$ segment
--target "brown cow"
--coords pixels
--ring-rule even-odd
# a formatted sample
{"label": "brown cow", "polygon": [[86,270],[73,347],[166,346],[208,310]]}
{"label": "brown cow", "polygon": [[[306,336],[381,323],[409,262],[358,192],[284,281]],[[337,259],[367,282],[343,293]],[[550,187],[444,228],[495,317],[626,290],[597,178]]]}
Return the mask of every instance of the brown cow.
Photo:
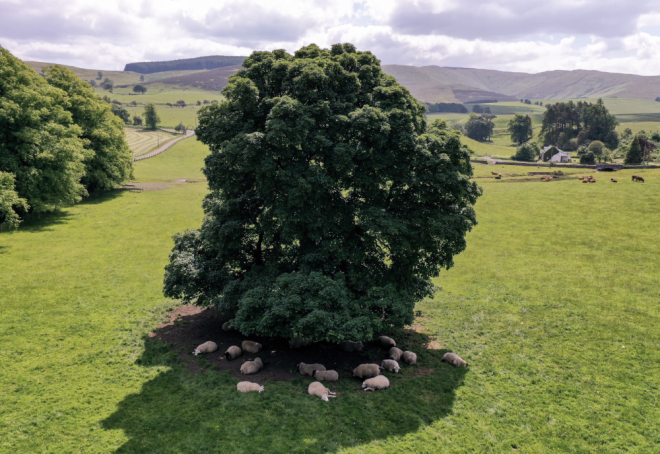
{"label": "brown cow", "polygon": [[587,183],[590,181],[588,180],[583,180],[582,183]]}
{"label": "brown cow", "polygon": [[496,176],[499,174],[496,172],[491,172],[491,174]]}
{"label": "brown cow", "polygon": [[645,182],[644,178],[640,176],[636,175],[632,175],[632,180],[633,182],[637,181],[641,182]]}
{"label": "brown cow", "polygon": [[615,179],[613,178],[612,177],[611,182],[615,183],[619,182]]}
{"label": "brown cow", "polygon": [[594,179],[588,181],[591,183],[596,183],[596,180]]}
{"label": "brown cow", "polygon": [[584,180],[584,176],[580,177],[577,179],[581,180]]}

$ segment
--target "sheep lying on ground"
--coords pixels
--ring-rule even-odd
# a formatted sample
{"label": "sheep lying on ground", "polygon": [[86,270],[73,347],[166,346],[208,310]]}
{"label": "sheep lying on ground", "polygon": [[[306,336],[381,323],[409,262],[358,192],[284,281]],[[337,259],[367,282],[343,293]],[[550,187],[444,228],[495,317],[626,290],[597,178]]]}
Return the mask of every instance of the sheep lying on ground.
{"label": "sheep lying on ground", "polygon": [[387,348],[388,347],[396,347],[396,342],[392,339],[386,336],[380,336],[378,340],[381,345],[382,346]]}
{"label": "sheep lying on ground", "polygon": [[303,338],[298,337],[290,340],[289,341],[290,348],[298,348],[306,346],[312,343],[312,339],[311,338],[307,338],[303,339]]}
{"label": "sheep lying on ground", "polygon": [[389,381],[386,376],[381,375],[364,381],[362,385],[365,391],[374,391],[377,389],[384,389],[389,387]]}
{"label": "sheep lying on ground", "polygon": [[417,356],[414,352],[406,351],[402,353],[402,360],[406,363],[410,365],[412,365],[416,364]]}
{"label": "sheep lying on ground", "polygon": [[467,367],[468,363],[461,358],[456,354],[455,353],[447,352],[443,357],[441,361],[441,362],[445,362],[450,364],[456,367]]}
{"label": "sheep lying on ground", "polygon": [[400,349],[396,347],[392,347],[389,352],[389,354],[390,358],[396,361],[398,361],[400,360],[403,353],[404,352]]}
{"label": "sheep lying on ground", "polygon": [[260,358],[257,357],[254,361],[248,361],[241,365],[240,372],[247,375],[256,373],[263,368],[263,364]]}
{"label": "sheep lying on ground", "polygon": [[198,346],[192,353],[196,356],[201,353],[212,353],[216,351],[218,349],[217,344],[211,341],[208,341]]}
{"label": "sheep lying on ground", "polygon": [[356,342],[348,340],[344,340],[346,341],[342,341],[339,345],[340,349],[347,352],[362,351],[363,349],[363,343],[361,342]]}
{"label": "sheep lying on ground", "polygon": [[337,372],[333,370],[316,370],[312,373],[313,377],[320,381],[337,381],[339,377]]}
{"label": "sheep lying on ground", "polygon": [[247,340],[246,340],[242,342],[242,350],[246,351],[250,353],[257,353],[262,350],[262,346],[260,343]]}
{"label": "sheep lying on ground", "polygon": [[362,364],[353,370],[353,376],[361,378],[368,378],[378,376],[380,373],[380,367],[376,364]]}
{"label": "sheep lying on ground", "polygon": [[264,386],[259,385],[259,384],[246,381],[242,381],[237,384],[237,389],[238,391],[243,393],[252,392],[260,392],[264,391]]}
{"label": "sheep lying on ground", "polygon": [[319,397],[324,401],[328,401],[328,397],[336,397],[336,393],[332,392],[324,386],[320,382],[316,381],[311,383],[308,388],[308,394]]}
{"label": "sheep lying on ground", "polygon": [[388,371],[392,371],[396,373],[400,370],[400,367],[397,361],[389,359],[385,359],[387,360],[383,360],[381,364],[381,368],[386,370]]}
{"label": "sheep lying on ground", "polygon": [[234,320],[231,320],[224,323],[223,322],[222,329],[225,331],[233,331],[236,330],[232,327],[231,326],[231,322]]}
{"label": "sheep lying on ground", "polygon": [[227,360],[231,360],[236,358],[242,354],[242,350],[239,347],[235,346],[230,346],[227,350],[224,355]]}
{"label": "sheep lying on ground", "polygon": [[319,364],[306,364],[301,362],[298,365],[300,373],[303,375],[313,376],[315,371],[326,371],[326,369],[323,365]]}

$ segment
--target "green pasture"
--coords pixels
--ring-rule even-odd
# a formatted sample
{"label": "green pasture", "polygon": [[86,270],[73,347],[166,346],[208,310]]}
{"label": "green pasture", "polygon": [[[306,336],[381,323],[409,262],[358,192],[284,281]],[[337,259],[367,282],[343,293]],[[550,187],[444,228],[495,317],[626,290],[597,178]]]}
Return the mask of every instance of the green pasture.
{"label": "green pasture", "polygon": [[126,138],[134,157],[138,157],[146,154],[171,141],[181,137],[180,135],[166,132],[160,130],[156,131],[144,129],[125,128]]}
{"label": "green pasture", "polygon": [[[157,157],[135,163],[136,181],[172,184],[163,190],[138,192],[118,191],[89,199],[79,205],[26,221],[18,230],[0,234],[0,453],[118,452],[125,453],[217,452],[222,453],[376,453],[573,452],[590,453],[657,452],[660,447],[660,409],[656,403],[660,380],[660,261],[660,210],[660,171],[636,170],[647,183],[631,183],[629,170],[615,173],[620,183],[581,184],[571,176],[548,183],[522,178],[535,167],[475,165],[475,174],[485,193],[476,206],[479,224],[468,236],[468,250],[456,257],[455,266],[434,281],[441,289],[433,299],[419,303],[415,330],[393,333],[400,346],[418,351],[418,365],[390,375],[391,388],[371,394],[363,393],[358,380],[345,380],[328,386],[340,395],[328,403],[306,394],[309,379],[266,383],[264,393],[244,395],[236,391],[237,380],[211,369],[195,375],[185,367],[186,361],[206,362],[190,356],[183,362],[167,346],[147,336],[177,303],[162,297],[163,270],[176,232],[201,225],[201,201],[207,190],[201,169],[207,148],[188,138]],[[468,369],[455,369],[439,361],[446,350],[456,351],[471,364]],[[489,171],[508,173],[502,181],[486,177]],[[196,183],[174,183],[182,178]]]}
{"label": "green pasture", "polygon": [[[166,128],[173,128],[181,122],[182,122],[190,129],[194,129],[196,126],[197,113],[200,107],[201,106],[190,105],[186,107],[170,107],[163,105],[156,105],[156,109],[161,120],[159,127]],[[124,107],[130,114],[132,119],[134,115],[140,115],[144,120],[144,106],[139,105],[135,106],[125,105]]]}
{"label": "green pasture", "polygon": [[133,87],[121,88],[115,88],[112,93],[99,88],[95,88],[96,93],[102,97],[107,95],[112,99],[118,100],[124,103],[130,103],[135,100],[138,103],[155,103],[159,104],[172,103],[182,100],[189,104],[196,104],[197,101],[203,102],[205,100],[212,101],[214,100],[221,101],[223,98],[219,92],[206,91],[194,88],[183,88],[175,86],[163,84],[155,84],[153,85],[147,85],[147,92],[142,95],[133,94]]}

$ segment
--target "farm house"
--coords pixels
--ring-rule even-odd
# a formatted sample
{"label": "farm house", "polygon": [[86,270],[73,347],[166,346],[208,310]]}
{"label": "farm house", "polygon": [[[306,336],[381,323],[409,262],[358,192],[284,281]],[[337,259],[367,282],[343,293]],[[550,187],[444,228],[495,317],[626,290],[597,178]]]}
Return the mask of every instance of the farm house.
{"label": "farm house", "polygon": [[540,158],[543,162],[550,162],[567,163],[571,161],[571,157],[570,154],[557,148],[557,147],[551,145],[551,146],[544,147],[541,153]]}

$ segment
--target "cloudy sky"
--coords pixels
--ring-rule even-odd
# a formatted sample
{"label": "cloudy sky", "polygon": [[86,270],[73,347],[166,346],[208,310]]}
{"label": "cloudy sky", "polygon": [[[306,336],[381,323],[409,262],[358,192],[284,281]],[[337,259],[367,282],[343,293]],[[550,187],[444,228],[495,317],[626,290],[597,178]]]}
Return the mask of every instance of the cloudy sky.
{"label": "cloudy sky", "polygon": [[656,0],[361,0],[209,0],[95,0],[0,0],[0,44],[22,59],[60,63],[93,69],[122,70],[126,62],[164,60],[210,55],[247,55],[253,50],[286,49],[291,52],[312,42],[325,47],[337,42],[353,42],[360,50],[372,50],[385,64],[428,65],[483,68],[534,73],[549,70],[589,69],[660,76],[660,1]]}

